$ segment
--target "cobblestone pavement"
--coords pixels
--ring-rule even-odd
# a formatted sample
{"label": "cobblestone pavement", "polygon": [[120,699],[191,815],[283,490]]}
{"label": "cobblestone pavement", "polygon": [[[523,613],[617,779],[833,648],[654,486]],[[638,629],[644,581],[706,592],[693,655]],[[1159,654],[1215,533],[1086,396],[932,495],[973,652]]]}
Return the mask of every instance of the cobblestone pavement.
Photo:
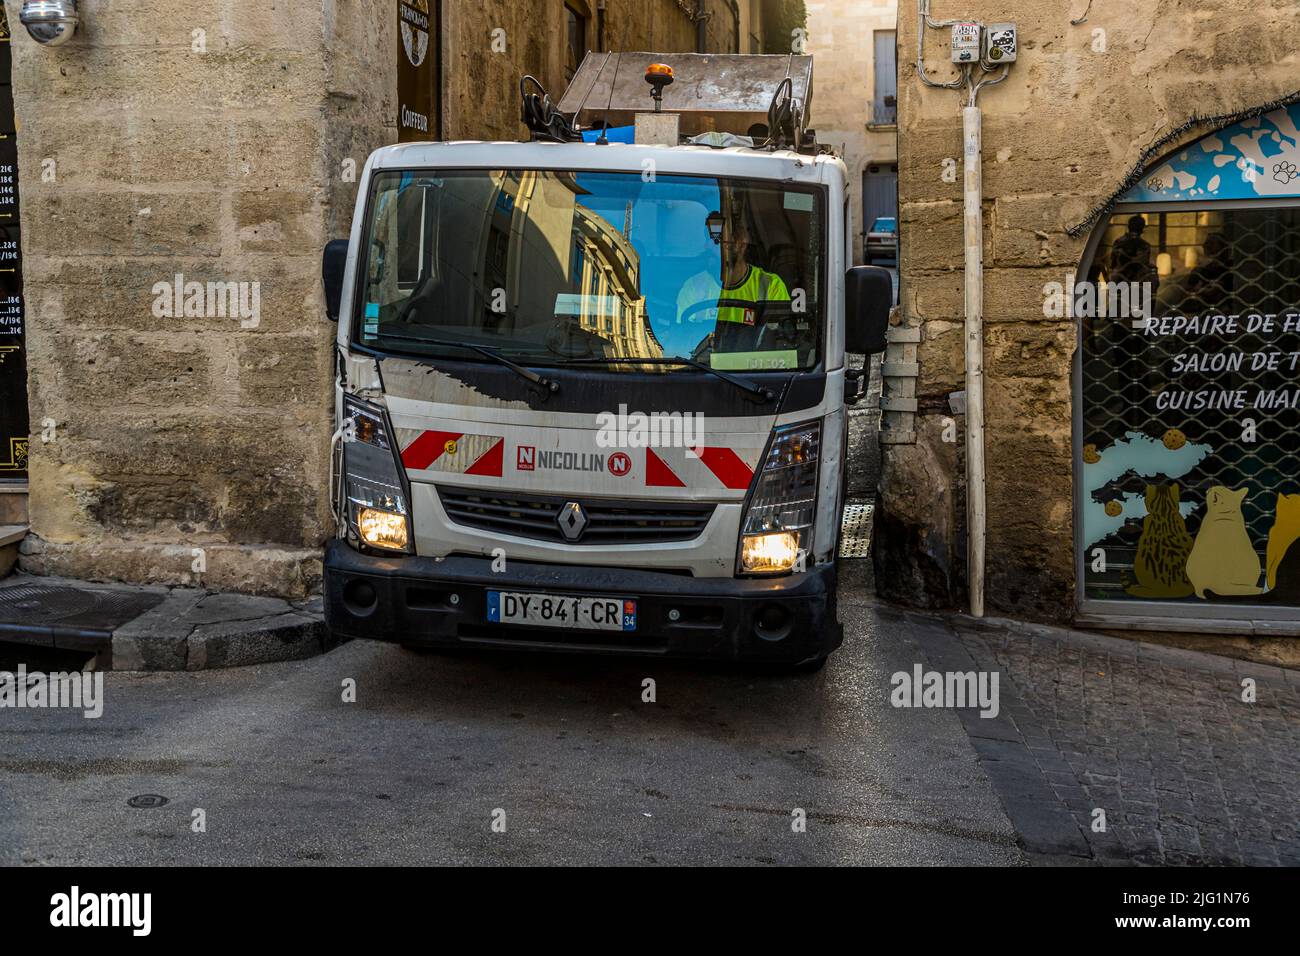
{"label": "cobblestone pavement", "polygon": [[[1028,850],[1039,853],[1152,864],[1300,865],[1300,672],[1110,637],[1009,622],[906,614],[911,629],[935,669],[1000,671],[1001,715],[991,721],[963,711],[968,733]],[[1092,829],[1098,807],[1105,813],[1105,832]],[[1242,701],[1247,681],[1254,681],[1255,703]]]}

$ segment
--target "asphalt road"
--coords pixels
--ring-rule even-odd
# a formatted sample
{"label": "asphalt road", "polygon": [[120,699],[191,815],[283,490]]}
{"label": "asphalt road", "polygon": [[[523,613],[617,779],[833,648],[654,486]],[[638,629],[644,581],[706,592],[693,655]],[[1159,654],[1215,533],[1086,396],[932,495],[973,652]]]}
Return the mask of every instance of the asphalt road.
{"label": "asphalt road", "polygon": [[[420,656],[386,645],[358,641],[309,661],[223,671],[157,674],[107,673],[105,713],[96,721],[68,711],[0,709],[0,862],[8,864],[233,864],[476,863],[509,864],[1008,864],[1022,862],[1015,835],[955,713],[943,710],[899,710],[889,706],[889,675],[920,659],[905,632],[879,618],[860,587],[845,595],[846,645],[817,676],[776,676],[724,667],[527,656]],[[143,793],[165,796],[166,805],[136,809],[127,800]],[[206,833],[191,832],[194,809],[205,810]],[[655,679],[656,702],[642,702],[644,678]],[[806,811],[806,833],[791,827],[795,808]],[[342,701],[346,679],[355,680],[356,703]],[[505,832],[493,832],[493,811],[504,811]]]}

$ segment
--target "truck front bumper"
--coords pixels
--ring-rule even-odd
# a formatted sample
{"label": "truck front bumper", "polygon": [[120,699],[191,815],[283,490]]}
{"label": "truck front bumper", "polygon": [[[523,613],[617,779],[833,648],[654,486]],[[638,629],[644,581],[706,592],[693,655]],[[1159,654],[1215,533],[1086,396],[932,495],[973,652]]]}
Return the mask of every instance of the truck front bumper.
{"label": "truck front bumper", "polygon": [[[411,556],[384,557],[361,554],[337,538],[326,547],[324,570],[326,623],[333,635],[432,647],[484,647],[799,664],[824,657],[840,645],[843,633],[836,617],[836,572],[833,563],[780,579],[703,578],[648,570],[510,562],[504,572],[493,573],[491,558],[453,556],[442,559]],[[637,600],[636,630],[627,632],[493,624],[487,622],[488,590],[613,597]]]}

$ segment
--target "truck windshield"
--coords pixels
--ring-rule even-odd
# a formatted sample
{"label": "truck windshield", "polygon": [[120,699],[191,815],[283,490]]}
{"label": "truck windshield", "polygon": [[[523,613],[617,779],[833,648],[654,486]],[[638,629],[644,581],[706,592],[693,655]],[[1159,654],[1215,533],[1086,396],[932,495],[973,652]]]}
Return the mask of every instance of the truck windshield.
{"label": "truck windshield", "polygon": [[[824,202],[819,190],[748,180],[625,173],[518,170],[381,172],[371,199],[354,342],[384,352],[473,360],[477,354],[445,345],[448,340],[486,346],[523,365],[561,365],[572,360],[686,358],[718,369],[750,371],[812,368],[818,363],[822,329]],[[622,361],[608,368],[646,368]]]}

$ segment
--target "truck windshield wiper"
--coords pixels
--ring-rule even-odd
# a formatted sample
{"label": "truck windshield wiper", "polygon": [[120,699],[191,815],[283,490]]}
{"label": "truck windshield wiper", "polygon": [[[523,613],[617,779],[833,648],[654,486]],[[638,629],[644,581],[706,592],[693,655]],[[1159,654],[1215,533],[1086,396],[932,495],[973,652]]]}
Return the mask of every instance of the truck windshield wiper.
{"label": "truck windshield wiper", "polygon": [[562,365],[592,364],[649,365],[675,365],[686,366],[705,371],[765,401],[772,401],[776,394],[768,388],[750,383],[700,362],[691,359],[676,357],[648,357],[644,358],[623,356],[619,357],[599,357],[593,356],[566,360]]}
{"label": "truck windshield wiper", "polygon": [[467,349],[478,353],[497,363],[510,369],[527,380],[552,393],[559,392],[559,383],[522,366],[507,358],[493,348],[468,342],[461,342],[431,337],[399,335],[384,332],[381,338],[395,341],[437,345],[441,347]]}

